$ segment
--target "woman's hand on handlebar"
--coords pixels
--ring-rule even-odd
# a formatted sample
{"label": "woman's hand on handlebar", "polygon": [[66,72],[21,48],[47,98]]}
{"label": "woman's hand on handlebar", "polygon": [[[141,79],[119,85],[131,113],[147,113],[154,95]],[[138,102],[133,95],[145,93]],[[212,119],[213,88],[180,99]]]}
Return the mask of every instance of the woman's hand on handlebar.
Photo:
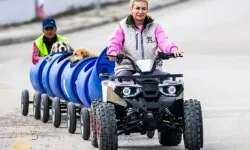
{"label": "woman's hand on handlebar", "polygon": [[173,56],[177,57],[179,56],[183,53],[185,53],[183,51],[175,50],[171,52],[175,55]]}
{"label": "woman's hand on handlebar", "polygon": [[113,52],[112,52],[108,55],[108,59],[112,61],[116,61],[117,60],[116,55],[117,57],[117,53]]}
{"label": "woman's hand on handlebar", "polygon": [[109,60],[114,61],[116,61],[117,60],[115,55],[111,56],[108,56]]}

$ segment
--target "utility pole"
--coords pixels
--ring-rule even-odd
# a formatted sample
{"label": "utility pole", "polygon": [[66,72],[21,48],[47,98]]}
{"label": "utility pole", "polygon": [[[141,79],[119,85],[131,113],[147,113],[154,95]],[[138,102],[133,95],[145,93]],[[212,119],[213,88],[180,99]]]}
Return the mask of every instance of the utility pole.
{"label": "utility pole", "polygon": [[38,15],[38,0],[35,0],[35,18],[36,18],[40,17]]}
{"label": "utility pole", "polygon": [[101,4],[100,0],[95,0],[96,2],[96,16],[100,16],[101,6]]}

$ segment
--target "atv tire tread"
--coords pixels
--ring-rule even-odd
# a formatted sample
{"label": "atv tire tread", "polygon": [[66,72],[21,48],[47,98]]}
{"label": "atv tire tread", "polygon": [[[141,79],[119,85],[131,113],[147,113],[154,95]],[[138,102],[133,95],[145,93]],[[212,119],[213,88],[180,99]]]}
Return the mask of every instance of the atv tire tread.
{"label": "atv tire tread", "polygon": [[[102,99],[96,99],[98,100],[94,100],[91,105],[90,117],[90,124],[91,128],[90,126],[91,131],[90,131],[91,133],[90,134],[91,142],[92,146],[93,146],[97,148],[98,146],[97,136],[96,125],[96,109],[100,103],[101,103]],[[94,122],[91,123],[91,121],[92,121]]]}
{"label": "atv tire tread", "polygon": [[[116,113],[114,104],[108,103],[101,103],[97,109],[97,121],[101,121],[99,123],[100,126],[98,127],[97,125],[97,136],[99,136],[98,141],[99,150],[117,150],[118,148],[118,136],[116,132]],[[99,131],[99,135],[98,133]]]}
{"label": "atv tire tread", "polygon": [[185,148],[189,150],[198,150],[201,148],[203,148],[203,126],[202,111],[200,102],[196,100],[190,99],[191,100],[186,100],[184,103],[184,121],[185,125],[184,130],[184,140]]}

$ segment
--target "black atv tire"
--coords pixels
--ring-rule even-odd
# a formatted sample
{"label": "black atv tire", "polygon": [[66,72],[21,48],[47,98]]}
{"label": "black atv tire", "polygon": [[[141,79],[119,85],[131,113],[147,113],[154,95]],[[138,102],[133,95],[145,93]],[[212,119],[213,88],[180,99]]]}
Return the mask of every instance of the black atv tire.
{"label": "black atv tire", "polygon": [[68,132],[72,134],[75,133],[76,129],[76,113],[75,104],[71,102],[70,101],[67,105],[67,122]]}
{"label": "black atv tire", "polygon": [[164,146],[176,146],[180,144],[182,139],[182,133],[177,132],[173,131],[165,130],[160,131],[162,132],[158,132],[158,139],[160,144]]}
{"label": "black atv tire", "polygon": [[29,111],[29,94],[28,89],[27,91],[26,89],[22,91],[21,100],[21,112],[23,116],[27,116]]}
{"label": "black atv tire", "polygon": [[118,148],[118,139],[116,123],[116,112],[114,104],[108,103],[104,103],[99,104],[99,107],[97,107],[96,112],[97,113],[96,124],[97,135],[98,143],[99,150],[117,150]]}
{"label": "black atv tire", "polygon": [[153,138],[155,134],[155,130],[151,131],[147,131],[147,137],[149,138]]}
{"label": "black atv tire", "polygon": [[191,150],[198,150],[201,148],[203,148],[203,121],[201,105],[199,101],[190,99],[191,100],[185,100],[184,104],[183,108],[184,106],[184,135],[183,133],[184,140],[184,144],[186,149]]}
{"label": "black atv tire", "polygon": [[47,123],[49,119],[49,111],[50,107],[49,103],[50,104],[48,95],[46,94],[42,94],[41,99],[41,104],[40,111],[41,119],[43,123]]}
{"label": "black atv tire", "polygon": [[33,111],[34,117],[37,121],[38,120],[41,118],[40,110],[41,104],[41,96],[40,92],[35,92],[34,96],[33,97]]}
{"label": "black atv tire", "polygon": [[98,106],[102,101],[102,99],[96,99],[98,100],[94,100],[91,105],[90,116],[90,132],[91,130],[90,134],[91,144],[95,147],[97,148],[98,146],[97,136],[96,125],[96,109]]}
{"label": "black atv tire", "polygon": [[87,108],[82,108],[80,114],[80,123],[81,135],[83,139],[84,140],[88,140],[90,137],[90,119],[89,112]]}
{"label": "black atv tire", "polygon": [[164,146],[176,146],[180,144],[182,139],[182,134],[178,132],[166,130],[162,130],[161,132],[158,132],[158,139],[160,144]]}
{"label": "black atv tire", "polygon": [[56,128],[60,127],[61,121],[61,106],[60,99],[58,97],[54,97],[52,101],[52,122],[54,127]]}

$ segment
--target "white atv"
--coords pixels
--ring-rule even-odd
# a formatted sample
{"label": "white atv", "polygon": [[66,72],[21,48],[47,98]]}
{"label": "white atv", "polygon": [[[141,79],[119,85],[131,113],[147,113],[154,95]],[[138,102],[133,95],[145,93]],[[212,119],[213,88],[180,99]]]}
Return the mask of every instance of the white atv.
{"label": "white atv", "polygon": [[191,99],[187,100],[184,100],[184,83],[180,80],[177,81],[176,78],[182,78],[183,74],[152,75],[153,70],[156,68],[156,64],[165,59],[175,58],[173,54],[159,53],[155,60],[142,60],[135,62],[128,57],[122,54],[116,55],[118,64],[124,59],[128,59],[131,63],[136,73],[132,76],[116,76],[104,74],[99,76],[109,78],[109,80],[102,81],[103,98],[92,102],[91,106],[90,117],[91,139],[92,145],[99,148],[101,150],[118,150],[118,135],[125,134],[136,133],[147,134],[148,138],[153,138],[156,129],[158,132],[159,143],[164,146],[175,146],[180,144],[182,139],[182,133],[184,140],[185,148],[189,150],[198,150],[203,147],[203,123],[201,106],[199,101]]}

